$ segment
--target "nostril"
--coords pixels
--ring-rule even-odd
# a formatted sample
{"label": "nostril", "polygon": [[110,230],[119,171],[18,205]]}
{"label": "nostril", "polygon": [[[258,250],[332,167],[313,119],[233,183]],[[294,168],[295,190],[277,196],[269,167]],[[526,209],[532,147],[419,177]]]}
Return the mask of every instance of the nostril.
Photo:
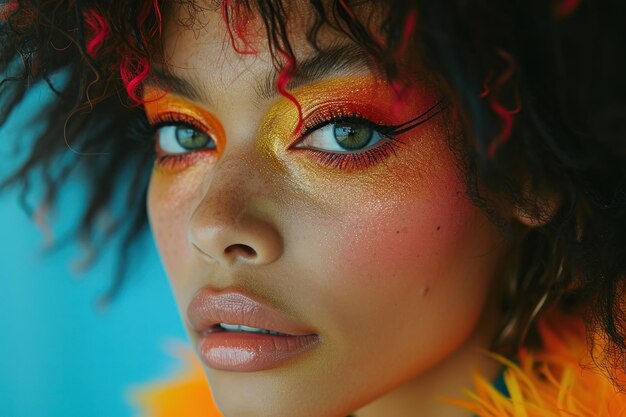
{"label": "nostril", "polygon": [[228,246],[225,250],[225,254],[235,257],[240,256],[245,258],[252,259],[257,256],[257,252],[251,247],[247,245],[243,244],[236,244]]}

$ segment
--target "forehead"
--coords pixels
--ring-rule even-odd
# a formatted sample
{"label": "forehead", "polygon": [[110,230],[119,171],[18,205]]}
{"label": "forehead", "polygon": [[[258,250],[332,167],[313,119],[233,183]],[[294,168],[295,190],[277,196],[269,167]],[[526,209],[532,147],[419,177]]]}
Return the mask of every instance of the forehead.
{"label": "forehead", "polygon": [[[249,81],[260,99],[267,99],[276,95],[276,79],[279,71],[289,65],[284,41],[270,46],[269,36],[274,35],[280,37],[280,29],[268,29],[268,15],[261,15],[258,11],[246,12],[240,8],[224,9],[211,2],[205,6],[176,3],[171,6],[164,21],[164,58],[154,66],[154,79],[148,82],[163,83],[181,95],[211,104],[211,98],[202,92],[215,90],[215,83],[219,83],[221,87],[229,86],[236,81]],[[354,42],[345,34],[326,25],[316,31],[315,46],[311,41],[310,33],[314,25],[315,15],[309,2],[287,2],[288,7],[285,11],[284,20],[290,51],[295,57],[296,71],[290,74],[288,88],[294,88],[333,75],[352,75],[363,73],[376,73],[378,68],[374,61],[361,45]],[[302,4],[297,13],[292,10],[294,4]]]}
{"label": "forehead", "polygon": [[246,7],[241,0],[220,1],[216,0],[174,2],[169,6],[163,22],[164,26],[165,41],[171,45],[184,34],[187,41],[191,38],[202,43],[209,51],[226,53],[234,50],[243,55],[255,55],[260,59],[265,59],[268,52],[272,51],[273,58],[278,58],[284,51],[294,55],[298,62],[319,49],[329,49],[335,46],[349,44],[370,51],[370,56],[373,48],[384,48],[386,38],[381,27],[387,12],[384,3],[369,1],[329,0],[298,0],[246,1],[250,6]]}

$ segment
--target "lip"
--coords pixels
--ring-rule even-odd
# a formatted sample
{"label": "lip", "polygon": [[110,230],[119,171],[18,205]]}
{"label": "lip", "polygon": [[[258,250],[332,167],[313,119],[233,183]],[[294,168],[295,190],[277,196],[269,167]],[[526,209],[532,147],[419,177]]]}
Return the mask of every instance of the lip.
{"label": "lip", "polygon": [[[200,337],[197,346],[201,359],[209,366],[215,369],[248,372],[274,368],[282,365],[287,361],[308,351],[319,343],[319,336],[315,333],[315,329],[291,319],[281,312],[239,291],[220,292],[205,288],[196,294],[189,305],[187,312],[189,322]],[[223,330],[219,325],[221,323],[265,329],[284,334],[278,335]]]}

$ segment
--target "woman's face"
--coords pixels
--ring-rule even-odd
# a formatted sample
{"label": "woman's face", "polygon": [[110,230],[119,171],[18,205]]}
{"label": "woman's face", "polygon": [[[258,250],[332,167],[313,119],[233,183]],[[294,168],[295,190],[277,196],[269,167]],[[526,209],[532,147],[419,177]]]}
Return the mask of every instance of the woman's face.
{"label": "woman's face", "polygon": [[[262,37],[255,42],[256,54],[241,54],[233,50],[219,11],[204,11],[192,29],[180,27],[186,8],[172,13],[165,27],[166,60],[177,81],[173,92],[165,95],[156,88],[147,89],[149,119],[161,126],[157,139],[158,157],[151,179],[148,202],[150,221],[178,306],[202,361],[216,401],[226,416],[342,416],[403,387],[436,384],[444,373],[473,355],[474,346],[487,346],[491,335],[484,311],[503,248],[500,233],[468,199],[457,161],[450,149],[448,135],[456,129],[445,111],[423,123],[409,122],[441,101],[440,92],[419,75],[401,96],[376,76],[360,52],[346,38],[328,32],[322,35],[325,52],[317,58],[294,23],[293,46],[302,70],[288,86],[301,108],[303,127],[297,132],[299,117],[295,103],[275,92],[275,73]],[[216,330],[216,322],[264,326],[291,336]],[[389,128],[409,121],[408,130]]]}

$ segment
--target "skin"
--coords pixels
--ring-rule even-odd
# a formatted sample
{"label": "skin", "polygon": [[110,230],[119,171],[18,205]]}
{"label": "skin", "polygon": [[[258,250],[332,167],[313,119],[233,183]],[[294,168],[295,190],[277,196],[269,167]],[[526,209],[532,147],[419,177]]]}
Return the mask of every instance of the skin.
{"label": "skin", "polygon": [[[191,299],[202,288],[245,290],[298,321],[317,329],[321,344],[280,368],[250,373],[205,369],[216,403],[226,417],[347,416],[350,412],[359,417],[432,415],[448,417],[469,415],[439,400],[440,396],[462,396],[462,389],[470,386],[472,370],[494,380],[499,368],[479,350],[488,349],[493,338],[497,282],[505,247],[501,233],[467,197],[458,164],[448,146],[451,119],[441,114],[396,138],[403,142],[390,156],[368,167],[326,167],[314,152],[290,146],[302,139],[294,131],[299,119],[294,104],[280,95],[259,98],[255,84],[272,72],[271,58],[262,41],[256,44],[256,55],[241,55],[232,49],[219,11],[203,11],[193,31],[175,23],[186,11],[174,8],[165,26],[165,58],[176,75],[192,83],[204,99],[184,97],[153,89],[147,111],[153,121],[166,112],[181,112],[196,118],[216,137],[217,150],[193,152],[182,161],[155,164],[148,195],[149,219],[183,319]],[[291,90],[302,106],[305,118],[324,117],[323,107],[340,111],[357,106],[389,124],[402,123],[434,105],[441,93],[418,76],[406,98],[395,99],[392,89],[361,67],[335,72]],[[294,50],[303,56],[312,51],[294,24]],[[324,43],[349,42],[337,34],[322,32]],[[188,325],[191,340],[195,344],[197,337]]]}

